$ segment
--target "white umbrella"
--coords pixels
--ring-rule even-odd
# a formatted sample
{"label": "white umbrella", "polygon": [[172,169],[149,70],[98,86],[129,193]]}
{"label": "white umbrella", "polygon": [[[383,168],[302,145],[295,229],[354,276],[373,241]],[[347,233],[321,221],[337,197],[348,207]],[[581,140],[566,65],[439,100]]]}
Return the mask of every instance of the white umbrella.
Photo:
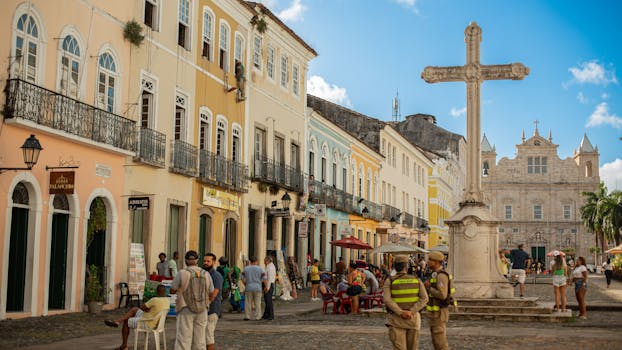
{"label": "white umbrella", "polygon": [[448,253],[449,251],[449,247],[446,245],[438,245],[428,249],[430,250],[428,251],[436,251],[444,253]]}
{"label": "white umbrella", "polygon": [[383,253],[402,254],[425,253],[429,252],[428,251],[419,247],[409,245],[393,243],[387,243],[374,249],[371,253]]}

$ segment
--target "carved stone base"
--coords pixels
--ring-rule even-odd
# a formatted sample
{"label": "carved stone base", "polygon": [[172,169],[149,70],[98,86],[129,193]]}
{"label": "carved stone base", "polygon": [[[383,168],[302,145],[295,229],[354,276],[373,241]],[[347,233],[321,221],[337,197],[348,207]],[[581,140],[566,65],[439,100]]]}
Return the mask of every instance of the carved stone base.
{"label": "carved stone base", "polygon": [[448,269],[453,274],[457,297],[480,298],[513,298],[513,288],[502,274],[498,264],[498,229],[499,221],[493,217],[483,202],[463,202],[458,212],[446,221],[449,226],[449,260]]}

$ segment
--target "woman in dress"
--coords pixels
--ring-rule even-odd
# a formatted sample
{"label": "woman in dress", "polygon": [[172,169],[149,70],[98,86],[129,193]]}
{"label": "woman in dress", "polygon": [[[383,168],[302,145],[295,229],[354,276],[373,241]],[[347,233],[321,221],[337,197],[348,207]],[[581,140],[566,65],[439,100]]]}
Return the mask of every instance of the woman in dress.
{"label": "woman in dress", "polygon": [[575,293],[577,301],[579,305],[580,312],[579,315],[579,319],[587,319],[586,312],[585,293],[586,295],[587,286],[588,272],[586,266],[585,258],[581,256],[577,258],[575,263],[575,267],[573,271],[572,280],[574,284],[575,288]]}

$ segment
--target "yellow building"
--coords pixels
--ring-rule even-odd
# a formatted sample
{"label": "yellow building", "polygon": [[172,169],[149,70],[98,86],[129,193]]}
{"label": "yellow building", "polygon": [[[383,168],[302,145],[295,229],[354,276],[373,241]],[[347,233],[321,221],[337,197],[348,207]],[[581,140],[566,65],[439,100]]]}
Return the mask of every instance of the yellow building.
{"label": "yellow building", "polygon": [[452,158],[447,159],[438,156],[429,170],[428,182],[429,180],[429,207],[428,212],[429,220],[428,249],[438,245],[448,245],[448,227],[443,221],[451,216],[459,209],[459,202],[461,198],[462,186],[459,163]]}

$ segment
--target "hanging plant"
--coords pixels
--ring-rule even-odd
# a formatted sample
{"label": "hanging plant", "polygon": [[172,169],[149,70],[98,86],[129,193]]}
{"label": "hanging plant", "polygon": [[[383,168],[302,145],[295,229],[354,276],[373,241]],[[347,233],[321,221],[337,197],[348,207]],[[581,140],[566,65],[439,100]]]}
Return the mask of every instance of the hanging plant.
{"label": "hanging plant", "polygon": [[93,200],[93,201],[90,207],[90,214],[87,225],[87,248],[91,244],[95,236],[95,234],[100,233],[105,231],[106,227],[106,208],[102,198],[98,197]]}
{"label": "hanging plant", "polygon": [[265,19],[265,15],[262,10],[261,16],[257,15],[257,14],[252,17],[250,21],[250,24],[254,27],[255,27],[258,32],[262,34],[266,32],[267,30],[267,23]]}
{"label": "hanging plant", "polygon": [[142,26],[136,21],[133,19],[126,23],[124,30],[124,39],[128,40],[132,44],[139,47],[144,39],[144,35],[142,35]]}
{"label": "hanging plant", "polygon": [[261,192],[266,192],[268,188],[266,184],[264,183],[259,183],[258,186],[258,190]]}

